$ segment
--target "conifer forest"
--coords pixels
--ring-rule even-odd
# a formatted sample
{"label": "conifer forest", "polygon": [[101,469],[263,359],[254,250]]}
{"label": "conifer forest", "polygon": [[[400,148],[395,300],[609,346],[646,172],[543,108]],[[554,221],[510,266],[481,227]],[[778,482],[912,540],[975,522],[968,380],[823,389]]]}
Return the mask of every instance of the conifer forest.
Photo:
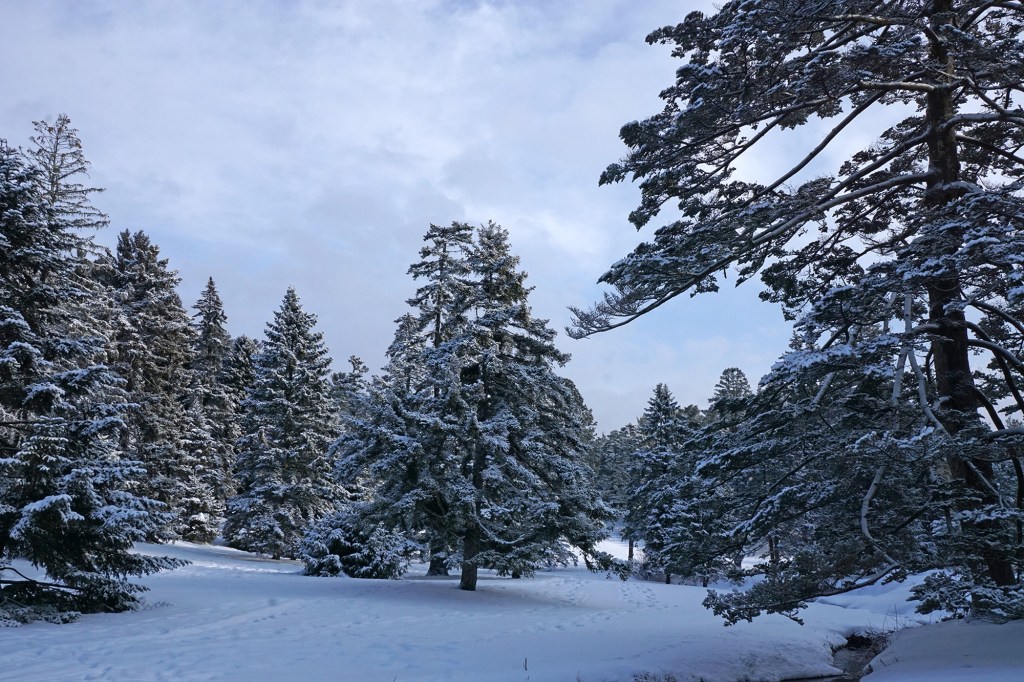
{"label": "conifer forest", "polygon": [[[632,182],[637,246],[598,273],[604,294],[594,304],[570,300],[572,323],[564,334],[534,314],[535,289],[499,216],[424,225],[421,242],[405,244],[409,296],[378,369],[328,344],[319,322],[332,310],[308,310],[295,287],[285,287],[259,338],[233,334],[214,271],[196,302],[182,301],[179,272],[145,230],[113,227],[89,178],[88,137],[64,113],[0,135],[0,625],[79,627],[87,614],[132,612],[146,605],[147,578],[188,565],[180,546],[225,546],[268,560],[294,561],[308,580],[444,578],[479,600],[492,578],[525,582],[556,567],[579,566],[609,581],[696,588],[716,622],[732,626],[777,617],[803,623],[809,607],[907,581],[911,612],[941,620],[1006,624],[1024,617],[1024,9],[1017,0],[815,0],[733,0],[651,32],[647,42],[670,48],[675,75],[660,93],[662,110],[622,126],[623,157],[592,174],[603,185]],[[789,345],[763,377],[726,365],[701,404],[681,404],[666,381],[651,385],[646,407],[623,427],[600,430],[582,392],[563,370],[578,339],[622,335],[618,328],[716,294],[726,281],[756,284],[763,305],[780,309],[792,331]],[[770,179],[753,180],[736,169],[767,153],[774,135],[787,140],[789,157],[771,157]],[[855,129],[860,146],[835,142]]]}

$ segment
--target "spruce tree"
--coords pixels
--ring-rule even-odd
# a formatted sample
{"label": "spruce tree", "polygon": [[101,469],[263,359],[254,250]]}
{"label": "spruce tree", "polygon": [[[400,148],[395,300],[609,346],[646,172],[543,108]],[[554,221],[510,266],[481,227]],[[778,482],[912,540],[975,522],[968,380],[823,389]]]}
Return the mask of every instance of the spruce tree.
{"label": "spruce tree", "polygon": [[[647,40],[669,44],[682,62],[661,113],[622,128],[629,155],[606,170],[601,182],[638,179],[643,197],[629,219],[642,228],[671,203],[674,217],[601,278],[616,289],[590,311],[577,310],[577,335],[610,329],[649,312],[683,293],[713,292],[730,269],[743,280],[760,274],[766,288],[762,298],[782,304],[785,315],[796,321],[801,344],[786,354],[763,385],[774,387],[732,434],[747,434],[744,447],[722,446],[706,469],[735,477],[756,448],[778,476],[741,528],[774,533],[771,517],[784,524],[830,512],[826,527],[850,531],[821,534],[796,558],[777,568],[763,589],[714,603],[731,619],[768,611],[791,611],[808,599],[928,569],[940,570],[919,593],[925,608],[970,609],[998,617],[1024,616],[1021,519],[1024,484],[1018,453],[1023,432],[998,418],[1002,398],[1024,407],[1016,388],[1021,378],[1024,193],[1020,152],[1024,120],[1019,94],[1024,86],[1024,16],[1014,3],[824,1],[813,6],[781,0],[727,2],[712,14],[691,13],[682,23],[655,31]],[[759,152],[770,139],[790,141],[796,158],[765,183],[741,178],[737,162]],[[821,445],[797,452],[822,467],[787,463],[783,438]],[[841,138],[852,129],[875,140],[849,154]],[[818,135],[788,133],[817,119],[825,124]],[[794,504],[790,513],[765,513],[765,505]],[[765,441],[765,427],[780,440]]]}
{"label": "spruce tree", "polygon": [[626,501],[623,535],[631,544],[639,542],[643,545],[646,563],[649,568],[663,571],[667,583],[671,576],[665,551],[667,535],[673,522],[672,516],[673,490],[682,469],[681,454],[683,444],[690,432],[690,427],[682,409],[665,384],[657,384],[642,416],[638,419],[636,431],[637,447],[633,454],[629,474],[631,485]]}
{"label": "spruce tree", "polygon": [[[449,227],[430,226],[420,260],[409,271],[423,283],[409,302],[415,312],[399,318],[385,373],[370,383],[365,402],[334,447],[340,480],[352,491],[364,480],[371,492],[357,497],[350,507],[364,537],[376,528],[399,533],[430,556],[432,574],[446,573],[448,566],[462,561],[461,587],[474,590],[479,567],[519,577],[549,563],[574,561],[573,546],[607,564],[609,559],[594,550],[611,513],[593,491],[583,454],[593,437],[592,418],[575,387],[553,371],[569,358],[554,347],[554,332],[530,314],[525,277],[509,247],[506,232],[494,224],[477,229],[455,222]],[[340,526],[334,537],[354,537]],[[317,537],[322,548],[328,536],[321,532]]]}
{"label": "spruce tree", "polygon": [[[106,327],[93,314],[102,304],[100,291],[83,283],[84,255],[95,249],[78,229],[104,223],[75,183],[81,168],[80,143],[63,116],[62,143],[77,151],[45,167],[35,164],[32,151],[23,157],[0,141],[0,447],[5,455],[0,460],[0,625],[43,618],[57,622],[73,619],[77,613],[133,608],[143,587],[128,582],[128,576],[142,575],[178,565],[177,561],[131,553],[132,543],[153,531],[157,517],[151,502],[132,493],[132,480],[140,476],[141,468],[116,450],[124,399],[119,377],[103,364]],[[26,576],[10,563],[22,559],[45,571],[43,579]],[[36,123],[39,147],[47,143],[48,123]]]}
{"label": "spruce tree", "polygon": [[588,560],[599,555],[595,544],[606,535],[605,524],[613,515],[594,492],[584,458],[592,420],[574,385],[554,372],[570,358],[554,346],[555,333],[544,320],[533,317],[528,302],[529,288],[525,286],[526,273],[518,269],[519,258],[511,252],[507,231],[492,222],[479,228],[470,264],[478,282],[471,304],[473,313],[466,331],[452,341],[462,365],[459,375],[463,400],[475,407],[475,419],[468,423],[471,447],[462,460],[458,514],[464,527],[460,588],[475,590],[478,567],[488,567],[514,576],[531,574],[539,565],[572,561],[574,547]]}
{"label": "spruce tree", "polygon": [[266,327],[266,337],[254,361],[254,381],[243,404],[243,434],[237,443],[236,482],[238,493],[228,503],[224,535],[231,546],[275,557],[297,556],[303,535],[310,527],[332,511],[339,492],[333,482],[327,447],[337,434],[337,424],[330,397],[330,359],[321,333],[315,330],[316,317],[304,311],[294,289],[288,288],[280,308]]}
{"label": "spruce tree", "polygon": [[[145,493],[165,504],[173,516],[160,538],[190,537],[197,520],[190,516],[211,511],[181,508],[184,500],[193,508],[196,500],[214,500],[207,472],[211,466],[212,449],[199,412],[185,409],[185,397],[192,380],[192,355],[194,332],[176,289],[181,280],[145,233],[125,231],[119,234],[115,253],[101,265],[101,274],[113,290],[115,305],[113,350],[115,367],[125,379],[128,398],[133,407],[127,416],[127,427],[122,433],[121,448],[146,465],[148,475],[143,486]],[[208,529],[195,531],[208,536]]]}
{"label": "spruce tree", "polygon": [[239,436],[237,424],[237,402],[227,384],[226,372],[232,340],[223,326],[228,320],[212,277],[193,308],[197,311],[193,316],[193,352],[190,369],[191,383],[183,398],[190,430],[186,436],[185,448],[193,452],[198,465],[190,475],[201,480],[194,486],[198,492],[212,493],[212,497],[206,499],[196,496],[189,498],[188,506],[193,507],[186,517],[191,519],[185,539],[207,542],[216,537],[225,502],[233,495],[234,486],[231,471],[234,461],[234,442]]}

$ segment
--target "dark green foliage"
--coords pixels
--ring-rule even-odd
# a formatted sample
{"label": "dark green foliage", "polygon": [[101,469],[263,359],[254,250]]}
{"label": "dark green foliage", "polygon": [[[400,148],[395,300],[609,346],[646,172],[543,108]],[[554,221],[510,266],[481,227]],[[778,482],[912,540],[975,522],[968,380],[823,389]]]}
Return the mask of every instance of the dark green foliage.
{"label": "dark green foliage", "polygon": [[127,397],[133,408],[126,414],[126,426],[121,435],[121,448],[146,466],[148,474],[141,486],[145,494],[165,504],[172,515],[168,524],[156,538],[165,539],[183,537],[206,540],[215,529],[216,503],[209,472],[216,468],[214,452],[201,411],[187,408],[187,393],[193,381],[192,371],[194,332],[176,289],[180,279],[159,254],[159,249],[143,231],[132,233],[127,230],[119,234],[116,253],[101,264],[101,274],[113,292],[115,304],[112,347],[113,365],[126,381]]}

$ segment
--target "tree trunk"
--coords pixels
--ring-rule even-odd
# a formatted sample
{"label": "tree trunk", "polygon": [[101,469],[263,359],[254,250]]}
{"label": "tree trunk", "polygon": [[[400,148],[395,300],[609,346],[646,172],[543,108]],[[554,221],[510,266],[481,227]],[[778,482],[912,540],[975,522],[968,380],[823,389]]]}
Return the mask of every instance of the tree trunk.
{"label": "tree trunk", "polygon": [[632,562],[634,559],[634,541],[631,537],[628,541],[628,561]]}
{"label": "tree trunk", "polygon": [[[932,281],[928,287],[929,322],[938,327],[932,342],[938,410],[936,414],[951,437],[981,423],[978,411],[980,406],[971,368],[965,315],[957,306],[963,296],[958,272],[950,272]],[[957,112],[951,89],[939,88],[927,93],[925,114],[930,131],[928,140],[929,166],[935,174],[926,187],[925,206],[930,210],[961,198],[965,191],[958,183],[962,179],[955,125],[942,128]],[[974,458],[964,458],[953,452],[946,459],[953,478],[978,495],[984,505],[999,502],[987,483],[994,485],[992,462]],[[951,21],[952,0],[936,0],[932,3],[930,56],[936,65],[945,66],[951,60],[942,38],[945,32],[942,25]],[[978,546],[978,553],[986,565],[989,578],[998,586],[1014,584],[1013,565],[1007,557],[990,546]],[[959,249],[962,238],[952,229],[940,252],[951,255]],[[977,523],[974,527],[984,533],[1001,531],[999,521]]]}
{"label": "tree trunk", "polygon": [[475,591],[477,582],[478,572],[478,567],[475,561],[475,558],[479,552],[480,538],[479,528],[474,524],[466,531],[464,536],[463,559],[460,580],[460,590]]}
{"label": "tree trunk", "polygon": [[[460,581],[460,590],[476,591],[478,567],[475,559],[479,552],[481,543],[480,512],[480,499],[484,486],[483,473],[487,460],[485,448],[478,437],[475,446],[471,474],[471,480],[476,496],[474,504],[474,516],[470,521],[464,536],[463,559]],[[484,423],[490,416],[490,407],[486,398],[488,381],[487,372],[487,355],[480,360],[480,380],[484,386],[483,398],[477,408],[478,421]]]}
{"label": "tree trunk", "polygon": [[431,543],[430,548],[430,558],[427,576],[448,576],[449,573],[444,550],[444,545],[440,543]]}

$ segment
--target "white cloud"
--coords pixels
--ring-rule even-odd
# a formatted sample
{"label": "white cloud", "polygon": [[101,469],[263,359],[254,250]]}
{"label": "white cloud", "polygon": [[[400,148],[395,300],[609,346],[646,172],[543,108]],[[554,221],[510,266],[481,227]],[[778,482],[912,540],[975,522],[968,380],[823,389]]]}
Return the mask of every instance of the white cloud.
{"label": "white cloud", "polygon": [[[415,286],[405,274],[429,222],[496,220],[507,228],[535,287],[534,311],[558,328],[568,323],[567,305],[586,305],[600,294],[592,282],[639,239],[625,219],[639,197],[635,186],[596,187],[602,168],[625,153],[616,135],[623,123],[658,111],[658,92],[670,83],[675,66],[665,47],[643,44],[649,30],[681,20],[688,9],[671,0],[637,3],[626,0],[524,1],[201,2],[62,2],[0,3],[0,62],[18,67],[5,69],[5,96],[0,105],[0,135],[15,144],[26,142],[32,121],[66,112],[81,132],[96,183],[109,189],[97,201],[114,219],[107,244],[121,228],[145,229],[183,275],[183,298],[191,304],[211,274],[222,291],[233,333],[259,334],[288,286],[294,284],[308,309],[318,314],[336,361],[355,353],[379,367],[396,318]],[[754,290],[679,302],[637,325],[584,342],[561,341],[577,360],[567,369],[609,429],[637,416],[655,383],[667,381],[683,403],[705,400],[722,368],[735,363],[755,378],[785,346],[785,330],[767,339],[747,323],[780,330],[776,312],[757,304]]]}

